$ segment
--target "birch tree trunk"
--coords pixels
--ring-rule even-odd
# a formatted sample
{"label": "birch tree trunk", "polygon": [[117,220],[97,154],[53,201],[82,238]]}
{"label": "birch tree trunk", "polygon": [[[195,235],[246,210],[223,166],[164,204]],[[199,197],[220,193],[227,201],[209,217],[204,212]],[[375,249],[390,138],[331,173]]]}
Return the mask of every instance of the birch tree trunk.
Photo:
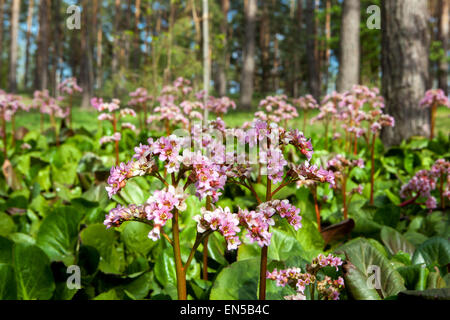
{"label": "birch tree trunk", "polygon": [[382,0],[382,7],[382,88],[382,93],[385,98],[386,112],[395,118],[395,128],[387,128],[382,131],[382,140],[387,146],[398,145],[404,140],[416,135],[428,137],[430,132],[430,117],[429,110],[424,110],[418,106],[426,91],[429,74],[429,56],[428,52],[430,35],[428,29],[428,17],[427,2],[422,0]]}

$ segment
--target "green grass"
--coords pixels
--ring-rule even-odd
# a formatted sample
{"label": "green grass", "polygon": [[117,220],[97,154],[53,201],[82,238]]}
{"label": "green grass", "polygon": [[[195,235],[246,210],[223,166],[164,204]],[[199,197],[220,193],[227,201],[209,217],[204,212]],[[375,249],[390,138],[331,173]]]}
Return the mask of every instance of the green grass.
{"label": "green grass", "polygon": [[[72,112],[73,118],[73,125],[75,129],[83,127],[90,131],[96,130],[98,127],[98,119],[97,121],[98,112],[92,108],[90,109],[82,109],[78,107],[75,107]],[[16,127],[18,128],[22,126],[30,130],[37,130],[40,126],[40,115],[36,110],[32,110],[29,112],[19,112],[16,116]],[[224,116],[224,120],[229,127],[240,127],[244,122],[252,120],[254,112],[247,111],[247,112],[233,110]],[[446,108],[439,108],[436,121],[437,130],[442,132],[446,135],[450,134],[450,109]],[[317,134],[324,134],[324,128],[321,122],[319,122],[312,125],[309,125],[305,133],[307,135],[313,132]],[[300,112],[300,117],[289,122],[288,126],[294,128],[303,129],[303,117]],[[128,117],[123,121],[131,122],[137,127],[139,127],[139,123],[138,118],[132,118]],[[31,103],[31,98],[24,95],[23,100],[26,104]],[[310,112],[308,116],[310,118],[314,117],[317,113],[317,112]],[[47,115],[45,125],[47,129],[50,125]],[[209,118],[214,119],[213,114]]]}

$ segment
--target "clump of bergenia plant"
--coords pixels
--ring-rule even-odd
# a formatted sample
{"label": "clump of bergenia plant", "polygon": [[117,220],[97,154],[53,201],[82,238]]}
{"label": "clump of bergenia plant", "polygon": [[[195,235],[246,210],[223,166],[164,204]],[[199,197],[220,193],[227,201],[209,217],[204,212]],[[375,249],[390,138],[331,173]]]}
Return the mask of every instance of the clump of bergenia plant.
{"label": "clump of bergenia plant", "polygon": [[201,120],[203,118],[201,110],[204,108],[203,103],[196,101],[191,101],[190,97],[192,90],[191,84],[189,80],[182,78],[177,78],[172,85],[165,86],[157,100],[158,105],[154,108],[153,112],[154,113],[147,118],[147,123],[151,123],[160,122],[164,124],[165,130],[167,135],[170,135],[177,125],[187,130],[191,127],[193,120],[197,119]]}
{"label": "clump of bergenia plant", "polygon": [[[107,121],[111,123],[113,128],[113,134],[110,136],[103,136],[99,142],[101,146],[106,143],[115,142],[115,154],[116,164],[120,163],[119,162],[119,142],[122,136],[122,130],[125,129],[136,130],[135,126],[131,123],[127,122],[121,123],[121,119],[126,116],[136,117],[136,113],[133,109],[127,108],[120,109],[120,100],[114,98],[110,103],[106,103],[101,99],[97,98],[93,98],[91,101],[91,105],[99,112],[101,112],[97,119],[100,121]],[[118,127],[120,123],[120,131]]]}
{"label": "clump of bergenia plant", "polygon": [[360,158],[358,159],[351,160],[340,154],[338,154],[333,158],[328,161],[327,166],[327,170],[333,172],[334,176],[335,183],[333,186],[334,189],[339,190],[342,196],[343,208],[343,215],[345,220],[348,219],[348,207],[351,201],[352,196],[357,193],[362,194],[363,190],[363,186],[361,185],[349,191],[347,189],[347,184],[350,173],[352,169],[356,167],[363,168],[365,167],[364,160]]}
{"label": "clump of bergenia plant", "polygon": [[[287,122],[290,120],[298,117],[298,113],[296,108],[289,103],[286,95],[279,95],[275,96],[269,96],[260,101],[258,108],[261,110],[255,113],[255,118],[264,121],[279,123],[283,123],[284,127],[287,127]],[[244,126],[248,126],[248,123],[244,125]]]}
{"label": "clump of bergenia plant", "polygon": [[57,118],[65,119],[69,115],[70,109],[68,108],[65,110],[60,107],[58,100],[50,96],[48,90],[41,91],[35,91],[33,100],[32,107],[40,109],[41,118],[40,122],[41,128],[42,133],[44,129],[44,116],[45,114],[49,115],[50,119],[51,125],[53,129],[55,136],[56,145],[59,146],[60,142],[59,137],[59,126],[56,119]]}
{"label": "clump of bergenia plant", "polygon": [[13,148],[15,144],[15,115],[17,111],[21,109],[26,111],[29,109],[21,102],[21,97],[13,94],[9,94],[1,90],[0,91],[0,113],[2,124],[1,123],[2,128],[1,133],[3,139],[4,149],[4,153],[5,159],[7,156],[8,147],[7,144],[7,139],[6,122],[10,122],[11,124],[12,144]]}
{"label": "clump of bergenia plant", "polygon": [[444,106],[450,108],[450,103],[445,93],[442,89],[433,89],[429,90],[425,93],[425,97],[421,100],[420,105],[423,108],[430,108],[431,123],[430,136],[431,141],[434,137],[435,126],[437,109],[440,106]]}
{"label": "clump of bergenia plant", "polygon": [[[287,200],[274,198],[281,189],[300,180],[313,180],[325,182],[326,178],[310,167],[308,162],[296,165],[284,159],[283,150],[290,145],[308,160],[312,157],[312,145],[299,130],[289,131],[279,128],[276,124],[255,120],[247,132],[240,129],[226,129],[222,119],[210,122],[208,127],[202,128],[196,125],[191,128],[191,136],[181,138],[174,135],[162,137],[155,141],[149,139],[148,144],[137,147],[133,159],[127,163],[123,163],[111,169],[107,190],[110,197],[125,187],[128,179],[138,176],[151,176],[161,181],[165,185],[164,189],[153,193],[146,203],[133,205],[127,208],[119,207],[112,210],[105,220],[106,226],[117,226],[128,220],[135,220],[150,224],[153,228],[149,235],[150,239],[159,239],[161,235],[173,245],[177,277],[179,299],[186,299],[186,270],[192,260],[197,247],[213,232],[217,231],[223,235],[230,249],[236,249],[243,240],[242,236],[262,247],[261,256],[259,298],[265,299],[266,286],[267,254],[271,239],[270,227],[274,225],[277,217],[284,219],[296,229],[301,227],[300,211]],[[198,224],[196,241],[193,245],[189,258],[183,263],[180,255],[178,218],[185,208],[185,201],[190,185],[194,186],[196,196],[206,200],[206,205],[195,218]],[[239,208],[235,214],[230,208],[220,208],[215,205],[226,183],[233,183],[248,189],[254,195],[257,205],[254,210]],[[259,181],[266,180],[266,193],[262,200],[253,186]],[[164,229],[168,220],[172,220],[172,240]],[[232,152],[224,143],[232,140]],[[265,179],[257,179],[265,175]]]}
{"label": "clump of bergenia plant", "polygon": [[308,95],[293,100],[293,102],[294,106],[303,110],[303,121],[304,119],[303,126],[303,132],[306,132],[306,128],[309,110],[319,109],[319,105],[315,99],[312,95],[308,94]]}
{"label": "clump of bergenia plant", "polygon": [[[153,96],[149,95],[147,90],[143,88],[138,88],[133,92],[129,94],[132,98],[128,103],[129,106],[134,107],[139,114],[139,119],[140,129],[143,130],[145,126],[146,120],[148,117],[148,103],[152,101],[153,101]],[[143,112],[143,116],[144,122],[142,119],[142,114]]]}
{"label": "clump of bergenia plant", "polygon": [[[189,186],[194,186],[196,196],[200,199],[206,199],[207,207],[202,210],[211,210],[213,204],[218,200],[227,178],[226,171],[228,167],[224,164],[225,150],[221,140],[212,139],[210,135],[205,134],[199,137],[179,137],[175,135],[165,136],[156,140],[148,139],[147,144],[141,144],[135,148],[135,154],[129,162],[120,164],[111,169],[107,190],[110,197],[119,192],[126,184],[129,179],[139,176],[148,176],[161,181],[164,185],[163,189],[154,192],[145,203],[131,205],[127,207],[118,206],[108,214],[104,222],[107,227],[117,227],[125,221],[138,221],[151,225],[152,229],[149,234],[149,239],[158,240],[162,236],[173,246],[177,281],[178,299],[187,299],[186,284],[186,272],[198,247],[211,232],[217,230],[202,230],[197,235],[195,243],[192,245],[190,254],[186,261],[182,261],[180,246],[180,238],[179,217],[186,209],[186,199],[189,195]],[[234,248],[233,239],[237,223],[236,217],[224,209],[222,213],[216,212],[220,217],[220,231],[226,238],[229,248]],[[165,230],[168,220],[172,222],[171,239],[169,231]],[[203,155],[207,148],[209,156]],[[217,160],[221,158],[223,162]]]}
{"label": "clump of bergenia plant", "polygon": [[318,121],[323,121],[325,130],[325,149],[328,150],[329,132],[329,127],[331,122],[333,125],[333,130],[332,134],[334,139],[335,137],[336,124],[337,104],[337,98],[332,95],[329,95],[325,97],[319,110],[320,110],[319,114],[315,117],[311,119],[311,123]]}
{"label": "clump of bergenia plant", "polygon": [[84,90],[77,84],[77,80],[75,77],[71,77],[66,79],[58,85],[58,91],[64,95],[59,96],[59,100],[62,100],[67,99],[68,101],[68,116],[67,118],[69,123],[69,127],[72,128],[72,116],[73,98],[76,93],[80,93]]}
{"label": "clump of bergenia plant", "polygon": [[323,268],[331,266],[336,268],[336,272],[343,263],[343,262],[339,257],[335,257],[330,254],[327,257],[320,253],[312,262],[311,264],[306,265],[305,272],[304,272],[299,268],[290,268],[278,271],[276,268],[271,272],[267,272],[267,278],[276,281],[277,286],[281,287],[290,286],[296,293],[292,295],[284,296],[285,300],[306,300],[307,298],[306,294],[308,293],[311,300],[324,300],[339,300],[340,292],[344,287],[344,279],[340,276],[334,280],[328,276],[322,276],[322,280],[319,280],[319,273]]}
{"label": "clump of bergenia plant", "polygon": [[445,198],[450,199],[449,185],[450,177],[450,162],[443,159],[438,159],[430,170],[421,170],[414,175],[407,184],[403,185],[400,192],[400,196],[407,200],[400,204],[400,207],[404,207],[411,204],[424,204],[416,201],[422,199],[426,199],[424,205],[431,210],[437,208],[437,199],[431,194],[435,190],[439,182],[439,188],[441,208],[445,210]]}

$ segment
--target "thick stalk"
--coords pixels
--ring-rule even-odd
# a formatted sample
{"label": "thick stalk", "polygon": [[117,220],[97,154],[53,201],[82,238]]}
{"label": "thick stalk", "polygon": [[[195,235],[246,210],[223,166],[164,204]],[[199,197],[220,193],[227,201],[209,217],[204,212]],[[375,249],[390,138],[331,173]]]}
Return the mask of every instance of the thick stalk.
{"label": "thick stalk", "polygon": [[353,152],[356,157],[357,154],[357,137],[355,132],[354,137],[354,150]]}
{"label": "thick stalk", "polygon": [[2,131],[4,147],[3,152],[4,150],[4,156],[6,160],[7,156],[7,143],[6,126],[5,113],[3,109],[2,110],[2,115],[1,113],[2,121]]}
{"label": "thick stalk", "polygon": [[374,203],[374,163],[375,165],[374,156],[374,148],[376,140],[376,134],[374,133],[373,135],[371,147],[371,173],[370,198],[370,204],[373,205]]}
{"label": "thick stalk", "polygon": [[[261,252],[260,273],[260,279],[259,296],[259,300],[265,300],[266,298],[266,284],[267,262],[268,248],[267,246],[263,246]],[[271,200],[272,196],[271,187],[271,181],[268,176],[267,179],[266,200],[266,202]]]}
{"label": "thick stalk", "polygon": [[344,208],[343,216],[344,214],[344,218],[346,221],[348,217],[347,208],[347,201],[346,186],[347,178],[345,174],[343,174],[342,181],[342,187],[343,205],[343,210]]}
{"label": "thick stalk", "polygon": [[[208,280],[208,240],[209,236],[206,236],[204,240],[203,241],[203,269],[202,276],[203,280]],[[206,210],[210,211],[212,209],[211,206],[211,196],[207,196],[206,201]]]}
{"label": "thick stalk", "polygon": [[55,137],[56,145],[58,148],[60,144],[59,137],[59,133],[57,127],[56,121],[54,115],[53,111],[50,115],[50,120],[54,131]]}
{"label": "thick stalk", "polygon": [[431,126],[430,135],[430,139],[431,141],[434,137],[435,126],[436,118],[437,108],[437,104],[435,100],[431,108]]}
{"label": "thick stalk", "polygon": [[172,220],[173,245],[174,256],[175,262],[177,282],[177,286],[178,298],[180,300],[187,300],[186,277],[185,271],[183,265],[181,258],[181,254],[179,234],[179,226],[178,221],[179,215],[178,210],[175,210],[174,216]]}
{"label": "thick stalk", "polygon": [[314,200],[316,216],[318,228],[318,231],[321,232],[321,222],[320,211],[317,199],[317,185],[314,185],[312,189],[312,192]]}
{"label": "thick stalk", "polygon": [[[119,165],[119,142],[117,139],[115,142],[115,151],[116,165]],[[113,127],[114,135],[117,131],[117,118],[115,113],[113,113]]]}
{"label": "thick stalk", "polygon": [[307,117],[308,113],[308,109],[305,109],[304,112],[304,116],[303,129],[303,133],[306,134]]}

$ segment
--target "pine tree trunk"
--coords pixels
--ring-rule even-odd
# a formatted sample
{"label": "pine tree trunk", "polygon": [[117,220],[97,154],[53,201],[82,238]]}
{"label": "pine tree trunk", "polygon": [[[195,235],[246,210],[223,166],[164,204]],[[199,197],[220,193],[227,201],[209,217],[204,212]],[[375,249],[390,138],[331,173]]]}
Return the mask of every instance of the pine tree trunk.
{"label": "pine tree trunk", "polygon": [[[83,31],[81,37],[81,47],[83,56],[82,63],[82,68],[81,87],[83,88],[81,108],[88,108],[90,104],[90,100],[93,94],[93,86],[94,78],[93,71],[92,54],[92,50],[90,38],[90,34],[87,28],[83,28]],[[86,26],[92,24],[91,17],[92,13],[89,0],[83,0],[84,23]]]}
{"label": "pine tree trunk", "polygon": [[439,86],[445,93],[449,94],[448,85],[448,65],[447,61],[448,43],[449,35],[450,37],[449,30],[449,22],[450,24],[449,18],[450,0],[440,0],[439,3],[440,18],[439,19],[439,36],[442,43],[442,47],[444,52],[444,57],[440,60],[439,64],[438,79]]}
{"label": "pine tree trunk", "polygon": [[316,44],[316,33],[315,14],[315,0],[306,0],[306,20],[305,18],[306,25],[306,33],[307,37],[306,42],[306,50],[308,69],[308,77],[309,91],[316,99],[320,99],[320,72],[318,66],[316,51],[317,51]]}
{"label": "pine tree trunk", "polygon": [[138,70],[140,63],[140,46],[139,48],[140,41],[139,26],[141,10],[140,11],[141,2],[140,0],[136,0],[135,3],[135,18],[134,39],[134,68]]}
{"label": "pine tree trunk", "polygon": [[243,46],[244,50],[243,63],[241,77],[240,107],[247,110],[251,108],[251,106],[254,88],[255,56],[255,42],[256,20],[257,5],[256,0],[248,0],[247,6],[247,10],[245,10],[246,23],[245,24],[245,42]]}
{"label": "pine tree trunk", "polygon": [[271,68],[270,57],[270,21],[268,1],[264,1],[262,8],[262,15],[260,25],[260,38],[261,58],[262,80],[262,92],[265,96],[269,92],[270,88],[269,82],[270,80],[270,72]]}
{"label": "pine tree trunk", "polygon": [[[26,39],[25,60],[25,65],[24,84],[24,88],[26,89],[28,85],[29,73],[29,60],[30,54],[29,49],[30,51],[31,30],[33,18],[34,2],[34,0],[29,0],[28,6],[27,17],[27,26]],[[0,46],[0,50],[1,52],[1,48]]]}
{"label": "pine tree trunk", "polygon": [[382,130],[382,140],[387,146],[398,145],[404,140],[416,135],[429,137],[430,131],[430,117],[429,110],[424,110],[418,106],[425,93],[429,72],[428,48],[429,44],[428,17],[427,2],[422,0],[382,0],[382,7],[382,88],[382,93],[385,98],[386,112],[395,118],[395,127]]}
{"label": "pine tree trunk", "polygon": [[96,39],[96,71],[97,71],[95,83],[98,90],[100,90],[102,86],[103,71],[102,68],[102,41],[103,33],[101,19],[101,2],[100,5],[97,9],[96,16],[99,15],[96,19],[96,28],[97,32]]}
{"label": "pine tree trunk", "polygon": [[[0,52],[3,52],[3,30],[4,18],[3,20],[4,14],[4,0],[0,0]],[[0,70],[2,70],[2,56],[0,53]],[[0,85],[1,87],[2,83],[0,80]]]}
{"label": "pine tree trunk", "polygon": [[10,56],[10,61],[9,80],[8,78],[9,86],[9,92],[17,92],[17,67],[18,47],[17,43],[18,39],[19,24],[20,4],[20,0],[12,0],[11,17],[11,33]]}
{"label": "pine tree trunk", "polygon": [[119,66],[119,50],[120,52],[119,43],[119,37],[120,39],[119,31],[119,27],[121,18],[120,1],[121,0],[115,0],[115,14],[113,28],[113,35],[114,39],[113,44],[112,69],[112,73],[114,77],[117,74]]}
{"label": "pine tree trunk", "polygon": [[37,65],[36,70],[36,83],[35,85],[38,90],[43,90],[48,88],[48,65],[49,41],[48,41],[50,33],[49,27],[50,23],[50,0],[41,0],[39,10],[39,25],[38,48],[38,53],[36,57],[36,61]]}
{"label": "pine tree trunk", "polygon": [[340,55],[339,72],[337,82],[337,92],[343,92],[352,88],[352,86],[359,83],[360,71],[360,22],[361,18],[360,13],[360,0],[344,0],[342,12],[342,17],[340,41]]}
{"label": "pine tree trunk", "polygon": [[221,0],[221,6],[223,18],[220,24],[220,31],[223,36],[223,43],[222,41],[223,49],[223,55],[220,62],[218,63],[217,72],[217,80],[218,82],[217,89],[219,96],[225,96],[227,93],[227,81],[226,70],[229,63],[228,60],[229,55],[228,54],[227,44],[228,22],[227,18],[230,4],[228,0]]}

